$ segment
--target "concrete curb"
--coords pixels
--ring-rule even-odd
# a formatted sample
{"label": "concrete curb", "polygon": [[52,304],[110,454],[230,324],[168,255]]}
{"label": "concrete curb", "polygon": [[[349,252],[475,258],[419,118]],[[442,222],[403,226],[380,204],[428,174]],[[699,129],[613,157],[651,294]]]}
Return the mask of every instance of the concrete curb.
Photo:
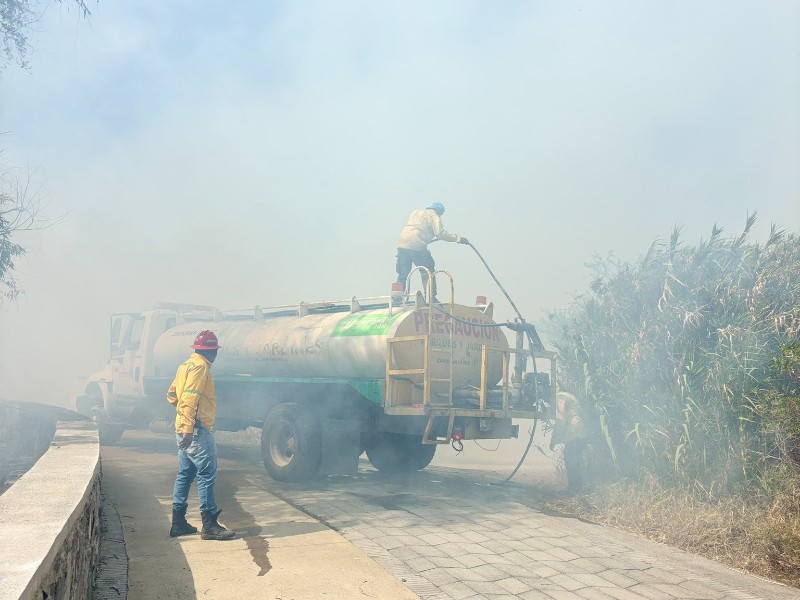
{"label": "concrete curb", "polygon": [[97,428],[92,422],[60,422],[50,448],[28,472],[0,497],[0,527],[4,533],[0,538],[0,600],[72,597],[85,597],[91,585],[100,538],[99,517],[101,469]]}

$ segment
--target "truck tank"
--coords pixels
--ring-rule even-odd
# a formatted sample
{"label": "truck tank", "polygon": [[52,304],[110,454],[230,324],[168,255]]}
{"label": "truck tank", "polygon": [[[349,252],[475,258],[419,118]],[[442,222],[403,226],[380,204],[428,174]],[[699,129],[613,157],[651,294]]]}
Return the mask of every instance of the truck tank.
{"label": "truck tank", "polygon": [[508,342],[502,330],[480,309],[462,305],[441,304],[441,309],[407,307],[390,311],[384,303],[383,308],[308,314],[260,314],[256,311],[255,316],[227,315],[222,318],[192,321],[173,327],[160,336],[154,348],[156,373],[163,375],[174,373],[176,367],[186,359],[188,348],[199,331],[210,329],[215,332],[222,347],[214,364],[215,378],[225,376],[279,378],[313,378],[382,380],[386,378],[388,341],[394,340],[391,369],[420,369],[424,363],[424,342],[420,339],[398,342],[399,338],[418,336],[430,333],[430,377],[450,378],[450,348],[452,339],[453,383],[458,387],[479,386],[481,382],[481,347],[486,344],[490,351],[487,358],[487,385],[495,385],[502,377],[502,351],[508,350]]}

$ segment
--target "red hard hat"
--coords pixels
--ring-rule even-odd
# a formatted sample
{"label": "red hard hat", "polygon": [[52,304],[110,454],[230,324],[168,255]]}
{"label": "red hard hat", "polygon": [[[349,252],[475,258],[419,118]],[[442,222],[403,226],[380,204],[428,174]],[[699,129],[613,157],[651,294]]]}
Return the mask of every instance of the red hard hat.
{"label": "red hard hat", "polygon": [[196,337],[191,347],[191,348],[201,350],[216,350],[220,348],[216,335],[212,331],[206,330],[200,332]]}

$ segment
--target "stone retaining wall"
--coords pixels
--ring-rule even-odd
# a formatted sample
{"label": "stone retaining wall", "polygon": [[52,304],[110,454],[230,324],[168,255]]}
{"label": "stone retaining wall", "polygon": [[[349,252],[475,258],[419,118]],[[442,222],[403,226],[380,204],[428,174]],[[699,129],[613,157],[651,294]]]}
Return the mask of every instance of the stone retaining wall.
{"label": "stone retaining wall", "polygon": [[100,494],[101,472],[97,427],[89,421],[60,422],[49,449],[30,470],[0,497],[0,584],[0,600],[35,599],[40,600],[89,598],[100,541]]}
{"label": "stone retaining wall", "polygon": [[0,403],[0,494],[5,489],[6,481],[17,477],[26,471],[47,451],[54,434],[57,420],[54,411],[35,405],[28,405],[20,403]]}

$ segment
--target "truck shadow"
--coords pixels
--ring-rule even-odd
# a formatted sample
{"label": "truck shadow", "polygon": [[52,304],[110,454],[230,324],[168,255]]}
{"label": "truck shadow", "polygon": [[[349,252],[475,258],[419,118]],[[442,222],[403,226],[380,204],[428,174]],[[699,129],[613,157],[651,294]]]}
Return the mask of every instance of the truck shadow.
{"label": "truck shadow", "polygon": [[[223,432],[217,436],[218,451],[221,461],[217,490],[218,502],[223,511],[221,520],[237,532],[246,542],[251,555],[261,574],[269,572],[269,539],[299,535],[328,528],[340,531],[343,524],[321,507],[333,498],[343,499],[350,515],[357,517],[378,510],[397,515],[405,513],[412,517],[425,518],[431,508],[452,521],[458,522],[464,514],[464,504],[480,503],[487,506],[511,502],[542,513],[543,500],[564,494],[548,484],[502,482],[506,472],[432,465],[421,471],[389,474],[375,470],[364,457],[359,462],[358,472],[347,475],[322,476],[302,483],[284,483],[271,479],[263,469],[259,445],[253,439],[230,441]],[[132,432],[123,439],[124,445],[144,454],[175,454],[175,444],[171,437],[144,432]],[[263,490],[310,517],[316,522],[276,522],[273,517],[282,513],[280,506],[272,505]]]}
{"label": "truck shadow", "polygon": [[266,474],[253,474],[252,469],[238,468],[230,464],[223,464],[218,473],[217,497],[218,503],[223,512],[221,520],[226,526],[236,531],[237,537],[244,540],[252,560],[259,569],[258,576],[266,575],[272,568],[269,556],[270,540],[306,535],[330,529],[317,519],[299,515],[281,499],[271,493],[271,481]]}

